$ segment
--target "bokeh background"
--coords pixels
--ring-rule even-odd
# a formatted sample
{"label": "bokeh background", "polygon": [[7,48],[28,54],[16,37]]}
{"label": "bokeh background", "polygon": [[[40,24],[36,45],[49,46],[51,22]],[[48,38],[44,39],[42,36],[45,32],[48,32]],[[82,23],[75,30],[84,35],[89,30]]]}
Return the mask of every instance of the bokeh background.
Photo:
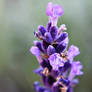
{"label": "bokeh background", "polygon": [[75,92],[92,92],[92,0],[0,0],[0,92],[34,92],[33,89],[33,82],[37,80],[40,81],[40,77],[39,76],[34,74],[33,70],[39,66],[39,65],[36,59],[29,51],[30,48],[33,44],[33,40],[35,40],[33,33],[35,29],[36,31],[38,26],[38,25],[42,25],[46,26],[47,22],[48,22],[48,18],[45,13],[47,3],[50,1],[57,3],[62,5],[64,9],[64,14],[59,20],[58,26],[60,26],[60,24],[66,24],[68,29],[67,31],[69,34],[70,41],[69,45],[72,44],[77,45],[80,49],[81,53],[78,57],[74,58],[81,61],[84,67],[83,72],[84,70],[84,75],[80,77],[79,76],[80,82],[75,88]]}

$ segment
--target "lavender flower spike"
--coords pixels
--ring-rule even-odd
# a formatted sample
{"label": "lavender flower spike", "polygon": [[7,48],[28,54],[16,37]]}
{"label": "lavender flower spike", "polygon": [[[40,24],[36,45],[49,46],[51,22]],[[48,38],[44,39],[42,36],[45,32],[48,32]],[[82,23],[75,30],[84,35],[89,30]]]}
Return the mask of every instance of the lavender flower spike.
{"label": "lavender flower spike", "polygon": [[36,92],[73,92],[73,87],[78,83],[78,79],[74,78],[77,76],[79,76],[83,74],[83,72],[81,71],[83,67],[80,62],[81,61],[74,61],[74,57],[80,54],[79,48],[77,46],[73,45],[71,45],[67,51],[68,44],[69,42],[68,33],[63,31],[67,30],[66,26],[65,24],[61,24],[61,25],[59,28],[57,25],[58,18],[64,13],[63,8],[59,5],[54,5],[51,1],[49,4],[48,2],[46,13],[48,17],[49,15],[49,21],[46,28],[42,25],[41,24],[38,28],[38,32],[35,32],[35,36],[40,40],[38,41],[34,41],[34,46],[31,47],[30,51],[37,59],[39,63],[40,64],[38,69],[34,70],[35,73],[40,75],[44,86],[41,86],[39,82],[35,82],[34,84],[34,88]]}

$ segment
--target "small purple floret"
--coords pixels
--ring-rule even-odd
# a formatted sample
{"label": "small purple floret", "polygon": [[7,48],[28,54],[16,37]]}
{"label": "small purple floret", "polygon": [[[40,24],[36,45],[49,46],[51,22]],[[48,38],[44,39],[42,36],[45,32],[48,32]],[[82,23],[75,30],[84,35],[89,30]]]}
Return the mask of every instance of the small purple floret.
{"label": "small purple floret", "polygon": [[47,53],[49,56],[55,53],[56,52],[55,48],[51,45],[49,45],[47,49]]}
{"label": "small purple floret", "polygon": [[46,12],[47,16],[54,17],[52,18],[57,18],[61,16],[62,16],[62,15],[64,12],[62,6],[58,5],[55,5],[51,2],[49,2],[47,8]]}
{"label": "small purple floret", "polygon": [[71,80],[71,82],[76,75],[80,76],[78,75],[83,75],[83,72],[81,71],[82,67],[83,67],[79,61],[75,62],[72,63],[71,71],[69,75],[69,80]]}
{"label": "small purple floret", "polygon": [[58,67],[63,67],[64,65],[64,63],[62,59],[58,53],[54,53],[56,54],[51,55],[49,58],[50,63],[53,68],[53,70],[58,70],[60,68]]}
{"label": "small purple floret", "polygon": [[80,54],[79,48],[77,46],[71,45],[67,53],[68,55],[68,59],[72,62],[74,57]]}
{"label": "small purple floret", "polygon": [[36,56],[40,56],[40,51],[38,47],[34,46],[32,47],[31,47],[30,51],[32,54]]}
{"label": "small purple floret", "polygon": [[38,30],[41,34],[43,37],[44,35],[46,31],[46,30],[41,24],[38,28]]}
{"label": "small purple floret", "polygon": [[58,5],[55,5],[51,2],[49,2],[47,6],[46,13],[48,17],[49,15],[50,19],[49,21],[53,24],[51,25],[57,25],[57,21],[59,17],[63,15],[64,12],[62,6]]}
{"label": "small purple floret", "polygon": [[82,67],[81,63],[78,61],[77,62],[73,62],[72,64],[72,68],[71,71],[76,75],[82,75],[84,73],[81,71]]}

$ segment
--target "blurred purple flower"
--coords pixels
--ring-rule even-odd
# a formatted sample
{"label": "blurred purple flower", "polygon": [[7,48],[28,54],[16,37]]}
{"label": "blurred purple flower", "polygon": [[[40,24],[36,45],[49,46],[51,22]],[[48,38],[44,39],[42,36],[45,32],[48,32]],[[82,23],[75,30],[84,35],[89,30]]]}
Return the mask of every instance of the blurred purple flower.
{"label": "blurred purple flower", "polygon": [[64,12],[62,6],[58,5],[55,5],[51,2],[49,2],[47,8],[46,12],[47,16],[50,16],[54,18],[58,18],[58,17],[62,16],[62,15]]}
{"label": "blurred purple flower", "polygon": [[30,52],[34,55],[36,56],[40,56],[40,51],[38,47],[34,46],[30,48]]}
{"label": "blurred purple flower", "polygon": [[67,53],[68,57],[68,58],[70,61],[71,62],[72,62],[74,57],[80,54],[79,48],[77,46],[71,45]]}
{"label": "blurred purple flower", "polygon": [[48,17],[49,15],[50,19],[50,20],[53,24],[54,25],[58,24],[57,23],[58,18],[63,15],[64,12],[62,6],[58,5],[55,5],[51,2],[49,2],[47,6],[46,13]]}
{"label": "blurred purple flower", "polygon": [[41,52],[38,47],[34,46],[33,45],[30,49],[30,52],[34,55],[35,55],[37,59],[39,62],[40,63],[43,61],[41,56]]}
{"label": "blurred purple flower", "polygon": [[54,54],[49,57],[49,59],[50,63],[53,68],[53,70],[58,70],[60,68],[58,67],[63,67],[64,65],[63,59],[59,56],[61,55],[57,53]]}
{"label": "blurred purple flower", "polygon": [[81,65],[80,61],[76,61],[78,62],[73,62],[72,64],[71,71],[68,78],[70,79],[68,80],[73,80],[73,78],[77,75],[82,75],[83,73],[81,70],[83,66]]}

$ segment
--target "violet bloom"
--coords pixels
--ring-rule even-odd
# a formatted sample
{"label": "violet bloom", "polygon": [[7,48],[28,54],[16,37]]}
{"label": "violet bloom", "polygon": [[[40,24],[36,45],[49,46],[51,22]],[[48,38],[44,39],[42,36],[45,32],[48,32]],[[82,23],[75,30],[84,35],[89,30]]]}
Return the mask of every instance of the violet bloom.
{"label": "violet bloom", "polygon": [[81,71],[82,67],[81,63],[78,61],[77,62],[73,62],[72,64],[70,73],[68,78],[70,78],[68,79],[72,81],[75,76],[78,75],[82,75],[84,73]]}
{"label": "violet bloom", "polygon": [[67,53],[68,55],[68,59],[72,62],[74,57],[80,54],[79,48],[77,46],[71,45]]}
{"label": "violet bloom", "polygon": [[71,45],[67,51],[68,44],[69,42],[68,33],[63,31],[67,30],[66,26],[65,24],[61,24],[61,25],[59,28],[57,25],[58,18],[64,13],[63,8],[59,5],[54,5],[55,4],[51,3],[52,2],[48,3],[46,11],[47,16],[49,16],[49,21],[46,27],[46,28],[42,25],[38,26],[38,32],[34,32],[35,37],[36,37],[41,41],[34,41],[34,45],[36,46],[31,47],[30,51],[37,59],[39,63],[39,68],[34,70],[35,73],[40,75],[44,86],[40,86],[40,84],[39,82],[35,82],[34,85],[35,91],[38,92],[73,92],[73,87],[78,83],[78,79],[74,78],[83,74],[82,70],[81,72],[82,67],[81,63],[78,61],[74,61],[74,57],[80,54],[79,48],[77,46],[73,45]]}
{"label": "violet bloom", "polygon": [[46,12],[47,16],[51,17],[50,18],[51,23],[52,21],[52,25],[56,25],[57,23],[58,17],[59,19],[60,15],[61,17],[64,12],[62,6],[58,5],[55,5],[51,2],[49,2],[47,8]]}
{"label": "violet bloom", "polygon": [[50,64],[53,68],[53,70],[58,70],[59,67],[63,67],[64,66],[64,62],[62,58],[61,59],[60,54],[56,53],[54,54],[52,54],[49,58]]}
{"label": "violet bloom", "polygon": [[34,46],[30,49],[30,51],[31,53],[36,56],[36,57],[40,64],[42,62],[41,53],[38,47]]}

